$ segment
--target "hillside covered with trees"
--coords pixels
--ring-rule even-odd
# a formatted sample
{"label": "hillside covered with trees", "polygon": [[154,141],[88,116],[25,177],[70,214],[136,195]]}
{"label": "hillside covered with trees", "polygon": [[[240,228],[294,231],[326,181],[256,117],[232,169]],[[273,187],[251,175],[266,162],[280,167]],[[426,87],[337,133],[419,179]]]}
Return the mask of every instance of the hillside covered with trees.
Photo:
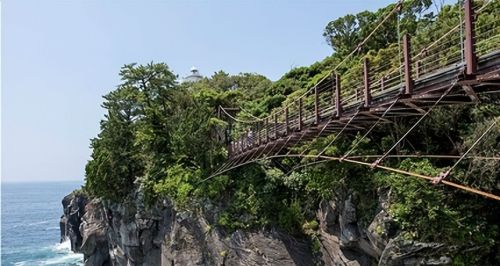
{"label": "hillside covered with trees", "polygon": [[[244,120],[265,116],[307,90],[339,64],[352,50],[359,50],[338,68],[338,73],[348,73],[359,66],[359,61],[368,56],[374,65],[398,65],[398,44],[405,33],[411,36],[415,47],[434,41],[458,23],[459,5],[436,7],[429,0],[411,0],[404,3],[401,10],[359,49],[358,45],[373,29],[379,19],[396,6],[390,5],[374,12],[367,11],[338,18],[326,24],[323,35],[333,50],[332,55],[311,65],[293,69],[274,82],[259,74],[249,73],[230,75],[222,71],[195,83],[180,83],[166,63],[128,64],[120,69],[121,82],[116,89],[104,96],[103,107],[107,113],[100,123],[101,131],[91,142],[92,154],[85,170],[86,178],[83,190],[86,194],[112,202],[124,202],[138,190],[143,193],[145,202],[150,205],[160,200],[169,199],[180,209],[192,209],[209,202],[221,208],[215,225],[229,231],[277,227],[299,237],[310,239],[313,250],[317,242],[318,221],[315,213],[319,204],[347,191],[352,194],[360,216],[360,222],[367,225],[378,211],[380,194],[388,195],[388,208],[399,235],[405,239],[441,243],[457,248],[453,263],[457,265],[487,265],[500,261],[500,217],[500,205],[495,201],[440,185],[432,185],[427,181],[343,162],[327,162],[290,171],[298,163],[308,163],[306,159],[293,158],[269,160],[241,167],[223,175],[207,179],[228,157],[225,133],[230,121],[219,115],[219,106],[240,108],[237,118]],[[441,107],[433,111],[396,149],[397,154],[428,154],[461,155],[500,114],[500,101],[496,95],[481,95],[481,104]],[[500,162],[496,160],[469,159],[458,165],[450,179],[498,195],[500,191]],[[417,118],[396,118],[393,123],[379,126],[357,147],[353,154],[382,154],[412,126]],[[389,166],[435,176],[453,164],[453,160],[422,157],[411,158],[391,158],[384,162]],[[497,156],[500,149],[500,124],[470,153],[474,156]],[[333,156],[343,155],[363,133],[342,135],[324,154]],[[480,17],[478,24],[498,29],[500,1],[493,1],[486,8],[488,14]],[[319,152],[334,136],[329,136],[311,143],[311,152]],[[498,47],[500,40],[482,45]],[[309,144],[297,148],[297,152],[303,151]],[[394,58],[392,63],[384,60],[389,57]]]}

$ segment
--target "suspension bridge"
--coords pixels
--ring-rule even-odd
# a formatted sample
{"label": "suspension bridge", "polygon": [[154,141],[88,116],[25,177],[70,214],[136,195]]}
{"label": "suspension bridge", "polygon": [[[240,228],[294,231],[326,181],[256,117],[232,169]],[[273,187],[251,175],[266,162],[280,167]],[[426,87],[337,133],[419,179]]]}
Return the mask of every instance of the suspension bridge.
{"label": "suspension bridge", "polygon": [[[238,120],[231,111],[221,107],[222,113],[234,121],[239,133],[228,143],[228,160],[210,177],[217,176],[241,166],[267,159],[293,157],[314,159],[312,164],[332,160],[358,164],[426,179],[436,184],[440,183],[493,199],[500,200],[500,196],[446,180],[452,171],[500,120],[497,116],[488,128],[465,153],[459,156],[440,156],[456,160],[455,164],[446,171],[435,177],[427,176],[382,165],[385,158],[401,156],[391,154],[394,148],[436,107],[446,105],[480,103],[482,94],[500,94],[500,20],[492,24],[479,25],[482,16],[491,15],[492,11],[487,8],[494,1],[484,2],[480,5],[471,0],[466,0],[460,13],[459,22],[443,35],[429,43],[412,45],[412,37],[407,34],[401,35],[397,55],[391,54],[374,63],[366,56],[346,72],[339,74],[337,70],[348,60],[353,57],[389,18],[399,15],[403,2],[401,1],[379,21],[372,32],[347,56],[331,72],[300,96],[290,100],[282,107],[276,109],[267,117],[246,121]],[[360,157],[351,155],[357,145],[379,124],[392,123],[392,119],[401,117],[420,117],[414,125],[388,150],[382,155],[367,156],[374,158],[373,162],[360,161]],[[359,132],[363,135],[346,154],[338,157],[326,156],[325,152],[342,134]],[[316,154],[307,153],[309,146],[301,154],[292,154],[293,147],[307,143],[311,144],[315,139],[330,135],[335,136],[321,151]],[[500,11],[493,9],[494,16],[500,15]],[[497,156],[483,159],[500,160]]]}

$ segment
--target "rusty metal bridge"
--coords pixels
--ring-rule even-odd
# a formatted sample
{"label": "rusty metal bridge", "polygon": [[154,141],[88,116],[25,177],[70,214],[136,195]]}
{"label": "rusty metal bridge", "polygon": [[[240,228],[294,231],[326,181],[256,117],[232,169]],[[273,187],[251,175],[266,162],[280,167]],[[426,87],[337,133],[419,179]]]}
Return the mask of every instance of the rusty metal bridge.
{"label": "rusty metal bridge", "polygon": [[[340,75],[334,70],[299,97],[288,101],[286,105],[276,109],[267,118],[236,122],[240,135],[228,144],[229,160],[213,175],[218,175],[240,166],[264,159],[284,157],[307,157],[312,155],[298,154],[291,154],[291,148],[322,136],[339,135],[346,131],[370,132],[378,123],[391,123],[391,118],[397,117],[416,116],[423,118],[436,106],[458,104],[479,103],[481,95],[500,93],[500,19],[492,24],[480,24],[481,16],[491,15],[486,7],[493,1],[482,3],[477,9],[472,0],[466,0],[459,24],[452,27],[447,33],[427,44],[413,45],[411,36],[403,35],[399,44],[395,46],[398,56],[391,54],[373,63],[367,55],[358,64]],[[384,168],[379,163],[391,152],[389,151],[370,166]],[[400,7],[401,1],[387,16],[394,15]],[[329,159],[350,161],[348,154],[342,157]],[[323,151],[315,155],[315,159],[326,157]],[[493,9],[494,15],[499,16],[500,11]],[[369,37],[377,31],[377,26]],[[447,177],[443,175],[439,181]],[[499,196],[493,196],[499,201]],[[362,47],[364,40],[358,47]]]}

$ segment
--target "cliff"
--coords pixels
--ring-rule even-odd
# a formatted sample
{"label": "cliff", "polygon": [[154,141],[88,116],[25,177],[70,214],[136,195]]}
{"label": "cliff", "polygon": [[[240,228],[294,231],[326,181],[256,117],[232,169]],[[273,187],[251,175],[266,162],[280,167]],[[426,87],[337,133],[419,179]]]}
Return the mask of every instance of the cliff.
{"label": "cliff", "polygon": [[85,265],[332,265],[382,265],[445,265],[451,263],[450,248],[438,243],[420,243],[402,240],[392,220],[384,208],[387,192],[380,193],[379,211],[367,225],[361,221],[355,193],[344,193],[330,201],[322,201],[317,211],[318,228],[313,228],[310,235],[300,237],[292,236],[277,228],[244,231],[240,230],[230,233],[216,225],[216,219],[219,212],[218,207],[208,203],[198,205],[193,211],[178,210],[167,200],[159,202],[154,206],[146,208],[140,195],[121,204],[111,203],[97,199],[89,199],[82,195],[70,194],[63,199],[64,214],[61,218],[61,240],[70,239],[73,251],[83,253]]}

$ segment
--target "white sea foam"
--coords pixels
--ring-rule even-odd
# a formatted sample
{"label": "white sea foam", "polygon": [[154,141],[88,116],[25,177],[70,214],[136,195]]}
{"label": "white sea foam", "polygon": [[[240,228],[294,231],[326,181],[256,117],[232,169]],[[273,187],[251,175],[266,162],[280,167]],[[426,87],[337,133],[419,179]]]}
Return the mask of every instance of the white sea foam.
{"label": "white sea foam", "polygon": [[83,255],[75,253],[71,251],[71,241],[67,240],[60,243],[56,244],[51,247],[52,251],[58,255],[56,257],[50,258],[40,262],[41,265],[76,265],[82,263]]}
{"label": "white sea foam", "polygon": [[81,264],[82,262],[83,254],[69,253],[64,255],[49,259],[41,262],[41,265],[72,265]]}
{"label": "white sea foam", "polygon": [[47,224],[52,223],[56,223],[59,221],[57,220],[42,220],[44,221],[39,221],[31,223],[26,224],[22,223],[17,224],[12,227],[13,228],[27,227],[31,227],[33,226]]}
{"label": "white sea foam", "polygon": [[51,265],[83,265],[83,255],[75,253],[71,251],[71,244],[69,240],[45,248],[43,249],[50,250],[53,256],[39,260],[30,260],[18,262],[14,263],[14,266],[20,266]]}
{"label": "white sea foam", "polygon": [[69,239],[67,240],[62,242],[54,245],[54,246],[51,247],[52,250],[57,253],[72,253],[71,248],[71,243]]}

